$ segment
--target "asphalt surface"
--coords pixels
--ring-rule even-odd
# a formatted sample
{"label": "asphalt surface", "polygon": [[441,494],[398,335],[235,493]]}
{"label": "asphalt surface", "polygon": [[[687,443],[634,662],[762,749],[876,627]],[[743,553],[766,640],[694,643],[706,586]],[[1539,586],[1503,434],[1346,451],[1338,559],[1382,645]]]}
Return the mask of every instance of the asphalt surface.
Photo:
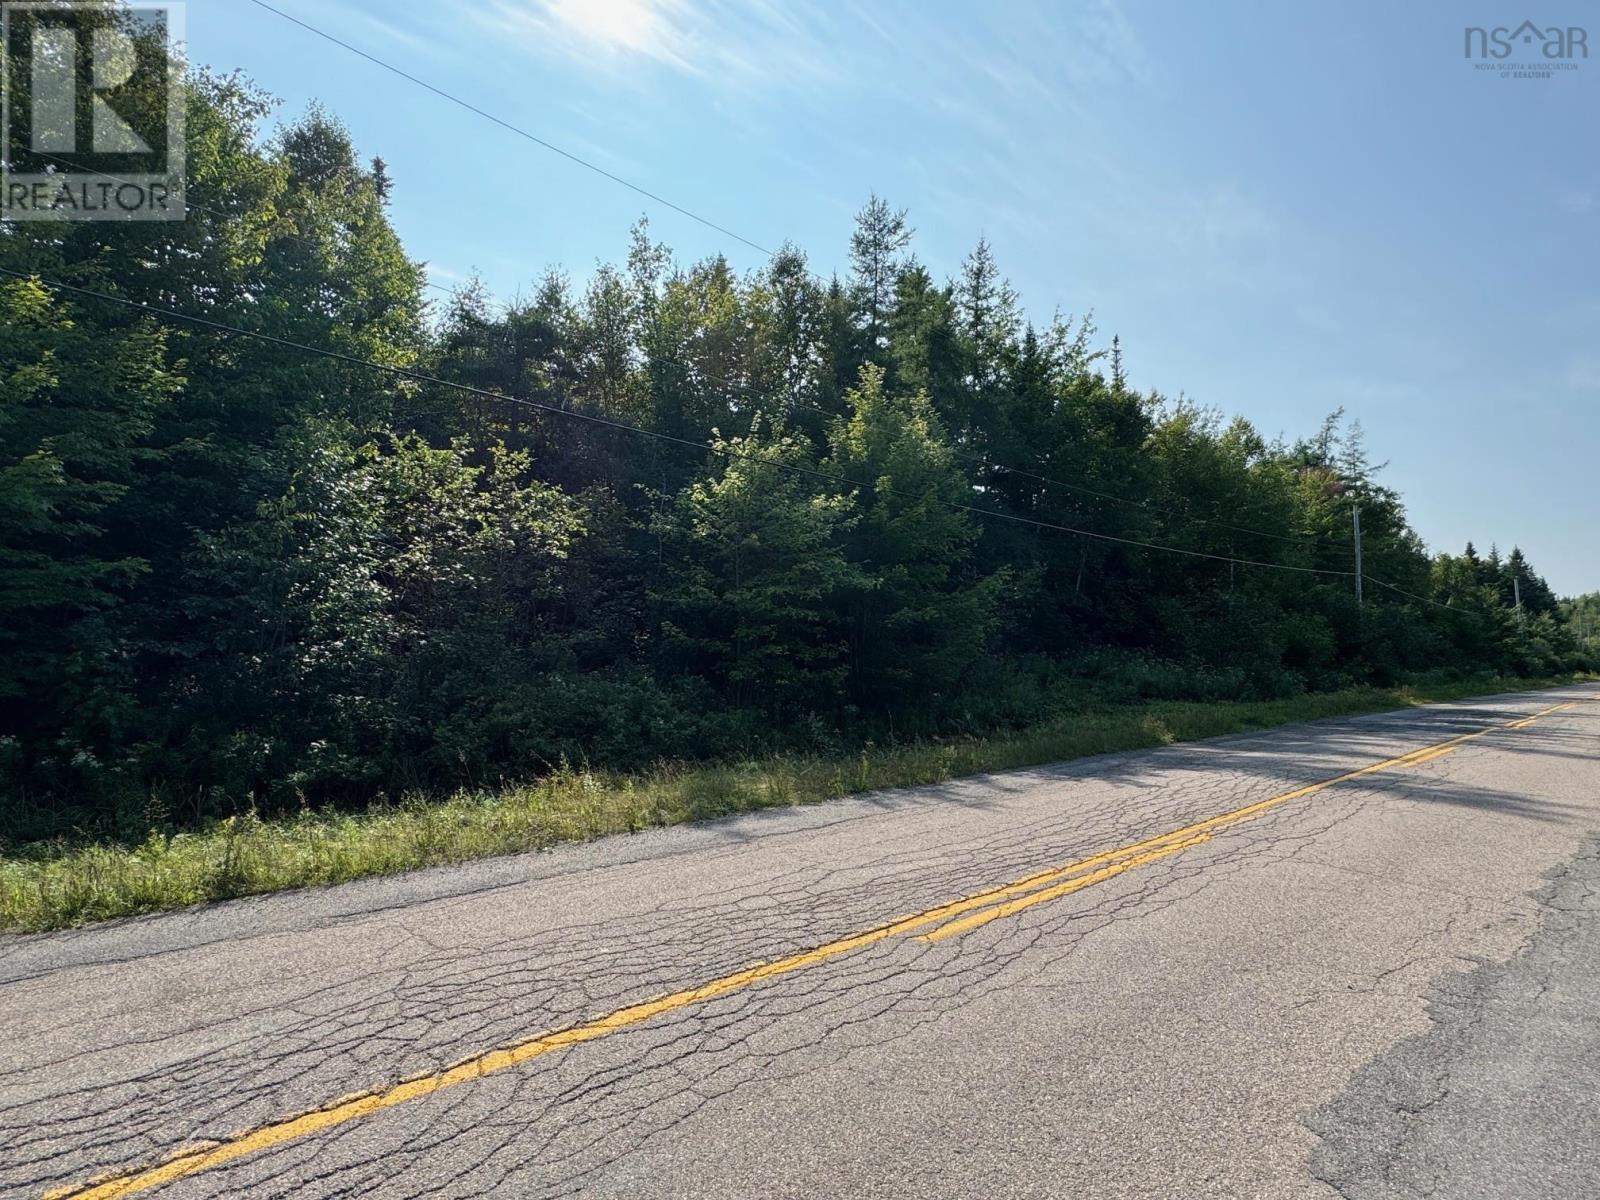
{"label": "asphalt surface", "polygon": [[1269,731],[615,839],[593,845],[0,943],[0,1195],[301,1197],[662,1196],[1600,1197],[1594,1100],[1600,1044],[1600,687],[1575,687]]}
{"label": "asphalt surface", "polygon": [[1600,1196],[1600,862],[1600,838],[1595,838],[1573,862],[1557,868],[1537,897],[1544,911],[1540,926],[1514,959],[1440,977],[1428,996],[1431,1029],[1399,1043],[1363,1067],[1348,1090],[1307,1122],[1324,1139],[1313,1159],[1314,1172],[1353,1200],[1422,1196],[1485,1200]]}

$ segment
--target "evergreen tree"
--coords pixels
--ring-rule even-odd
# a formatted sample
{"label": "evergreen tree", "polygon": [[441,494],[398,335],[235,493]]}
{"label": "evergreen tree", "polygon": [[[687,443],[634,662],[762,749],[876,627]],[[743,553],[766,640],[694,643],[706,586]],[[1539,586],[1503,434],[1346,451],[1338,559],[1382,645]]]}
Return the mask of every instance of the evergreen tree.
{"label": "evergreen tree", "polygon": [[890,397],[884,390],[882,369],[868,365],[847,397],[850,408],[831,428],[827,469],[869,488],[862,497],[863,515],[849,538],[849,558],[870,585],[857,590],[852,606],[851,692],[869,705],[937,704],[947,700],[960,678],[983,652],[994,627],[996,602],[1005,578],[1001,572],[975,578],[970,568],[970,550],[980,534],[973,518],[951,505],[971,505],[975,497],[955,462],[938,417],[925,393]]}
{"label": "evergreen tree", "polygon": [[950,287],[938,287],[924,268],[913,263],[902,270],[895,284],[894,301],[888,324],[886,380],[899,390],[924,393],[957,402],[962,398],[966,359],[956,322],[955,305]]}
{"label": "evergreen tree", "polygon": [[162,453],[150,445],[151,432],[183,383],[169,368],[165,332],[146,319],[110,332],[74,321],[70,307],[35,282],[0,278],[0,732],[23,739],[23,771],[39,785],[94,794],[113,784],[102,776],[117,769],[116,753],[134,715],[127,694],[130,638],[117,613],[148,575],[152,563],[115,532],[142,471],[154,466]]}
{"label": "evergreen tree", "polygon": [[915,231],[906,223],[906,209],[895,210],[874,194],[858,215],[850,240],[851,278],[851,298],[855,307],[857,323],[864,337],[866,352],[871,361],[878,361],[886,343],[886,324],[891,307],[896,281],[903,265],[904,253]]}
{"label": "evergreen tree", "polygon": [[822,290],[811,278],[803,253],[785,244],[773,258],[753,288],[748,302],[755,328],[752,394],[778,398],[786,422],[814,434],[821,433],[814,409],[824,401],[828,391],[825,377],[827,365],[825,298]]}
{"label": "evergreen tree", "polygon": [[963,331],[971,348],[974,386],[980,390],[994,387],[1005,369],[1010,351],[1017,338],[1021,320],[1018,296],[1001,274],[986,239],[981,239],[963,262],[955,297]]}
{"label": "evergreen tree", "polygon": [[654,522],[675,560],[655,591],[663,631],[658,665],[669,674],[690,674],[716,681],[731,705],[763,709],[774,720],[836,708],[845,676],[845,631],[836,614],[839,596],[867,585],[858,568],[846,562],[841,540],[857,519],[852,496],[820,492],[802,470],[815,467],[808,440],[787,433],[779,423],[758,415],[748,435],[715,441],[724,456],[711,475],[692,482]]}
{"label": "evergreen tree", "polygon": [[[1030,327],[983,239],[944,286],[911,258],[905,213],[872,196],[851,233],[849,278],[818,284],[793,246],[746,275],[718,255],[682,267],[639,221],[623,258],[572,284],[554,269],[506,304],[473,281],[433,311],[389,218],[397,181],[319,108],[263,137],[270,101],[241,80],[194,74],[186,85],[190,219],[172,223],[0,223],[0,313],[0,834],[82,827],[129,835],[239,810],[374,797],[542,771],[565,757],[613,765],[1026,720],[1048,706],[1051,687],[1212,699],[1399,680],[1414,672],[1552,672],[1600,663],[1600,603],[1558,600],[1522,552],[1430,556],[1342,412],[1291,445],[1195,405],[1133,390],[1118,337],[1103,346],[1089,320]],[[172,319],[44,286],[49,277],[246,331]],[[1353,505],[1360,504],[1369,587],[1358,608],[1347,572]],[[443,384],[377,372],[351,359],[419,369]],[[640,426],[640,433],[575,420],[579,413]],[[158,105],[155,93],[119,96],[119,105]]]}

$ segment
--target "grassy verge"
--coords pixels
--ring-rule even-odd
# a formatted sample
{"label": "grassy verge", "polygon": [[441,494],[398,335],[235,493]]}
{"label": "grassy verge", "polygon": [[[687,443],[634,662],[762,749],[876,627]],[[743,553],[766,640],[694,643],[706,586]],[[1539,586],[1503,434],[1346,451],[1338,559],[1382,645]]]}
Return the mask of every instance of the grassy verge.
{"label": "grassy verge", "polygon": [[0,932],[39,931],[221,899],[359,879],[772,807],[814,803],[862,791],[934,783],[973,774],[1260,729],[1295,721],[1376,711],[1491,692],[1534,689],[1566,680],[1497,680],[1411,689],[1343,691],[1268,702],[1194,703],[1162,701],[1089,711],[1016,734],[868,750],[848,759],[788,756],[721,765],[668,767],[633,776],[569,770],[526,785],[436,799],[420,798],[355,814],[306,813],[288,820],[231,818],[205,830],[166,837],[156,834],[139,847],[61,842],[30,846],[0,859]]}

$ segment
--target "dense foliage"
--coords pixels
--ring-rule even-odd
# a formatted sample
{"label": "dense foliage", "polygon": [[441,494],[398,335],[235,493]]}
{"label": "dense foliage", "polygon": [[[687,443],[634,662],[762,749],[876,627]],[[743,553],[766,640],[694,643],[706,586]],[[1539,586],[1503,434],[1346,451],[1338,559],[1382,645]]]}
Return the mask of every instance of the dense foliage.
{"label": "dense foliage", "polygon": [[[1025,725],[1083,695],[1269,698],[1423,673],[1550,672],[1595,662],[1600,626],[1595,597],[1561,605],[1519,552],[1430,556],[1339,416],[1302,442],[1268,442],[1245,421],[1131,388],[1118,343],[1102,346],[1090,321],[1030,325],[983,242],[947,284],[915,261],[906,215],[873,198],[851,236],[849,277],[819,282],[793,247],[745,276],[718,258],[680,267],[640,222],[625,260],[575,286],[557,272],[504,306],[472,286],[433,307],[386,214],[391,183],[380,161],[364,165],[339,123],[319,111],[263,141],[267,103],[238,78],[198,77],[189,92],[189,217],[184,223],[0,227],[0,295],[0,782],[6,835],[23,839],[78,825],[125,836],[254,807],[272,810],[540,773],[565,759],[618,766],[788,744],[828,750],[906,734]],[[414,372],[400,376],[49,287],[58,281]],[[1360,504],[1369,584],[1359,609],[1350,575],[1352,505]],[[642,427],[660,439],[582,420],[583,414]]]}

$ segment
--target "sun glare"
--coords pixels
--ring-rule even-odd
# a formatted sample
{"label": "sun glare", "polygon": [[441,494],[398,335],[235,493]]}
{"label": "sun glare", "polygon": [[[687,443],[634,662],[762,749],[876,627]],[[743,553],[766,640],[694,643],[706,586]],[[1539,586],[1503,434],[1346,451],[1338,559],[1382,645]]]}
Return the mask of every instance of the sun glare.
{"label": "sun glare", "polygon": [[661,4],[654,0],[553,0],[548,10],[554,19],[588,40],[609,46],[647,53],[655,52],[665,31]]}

